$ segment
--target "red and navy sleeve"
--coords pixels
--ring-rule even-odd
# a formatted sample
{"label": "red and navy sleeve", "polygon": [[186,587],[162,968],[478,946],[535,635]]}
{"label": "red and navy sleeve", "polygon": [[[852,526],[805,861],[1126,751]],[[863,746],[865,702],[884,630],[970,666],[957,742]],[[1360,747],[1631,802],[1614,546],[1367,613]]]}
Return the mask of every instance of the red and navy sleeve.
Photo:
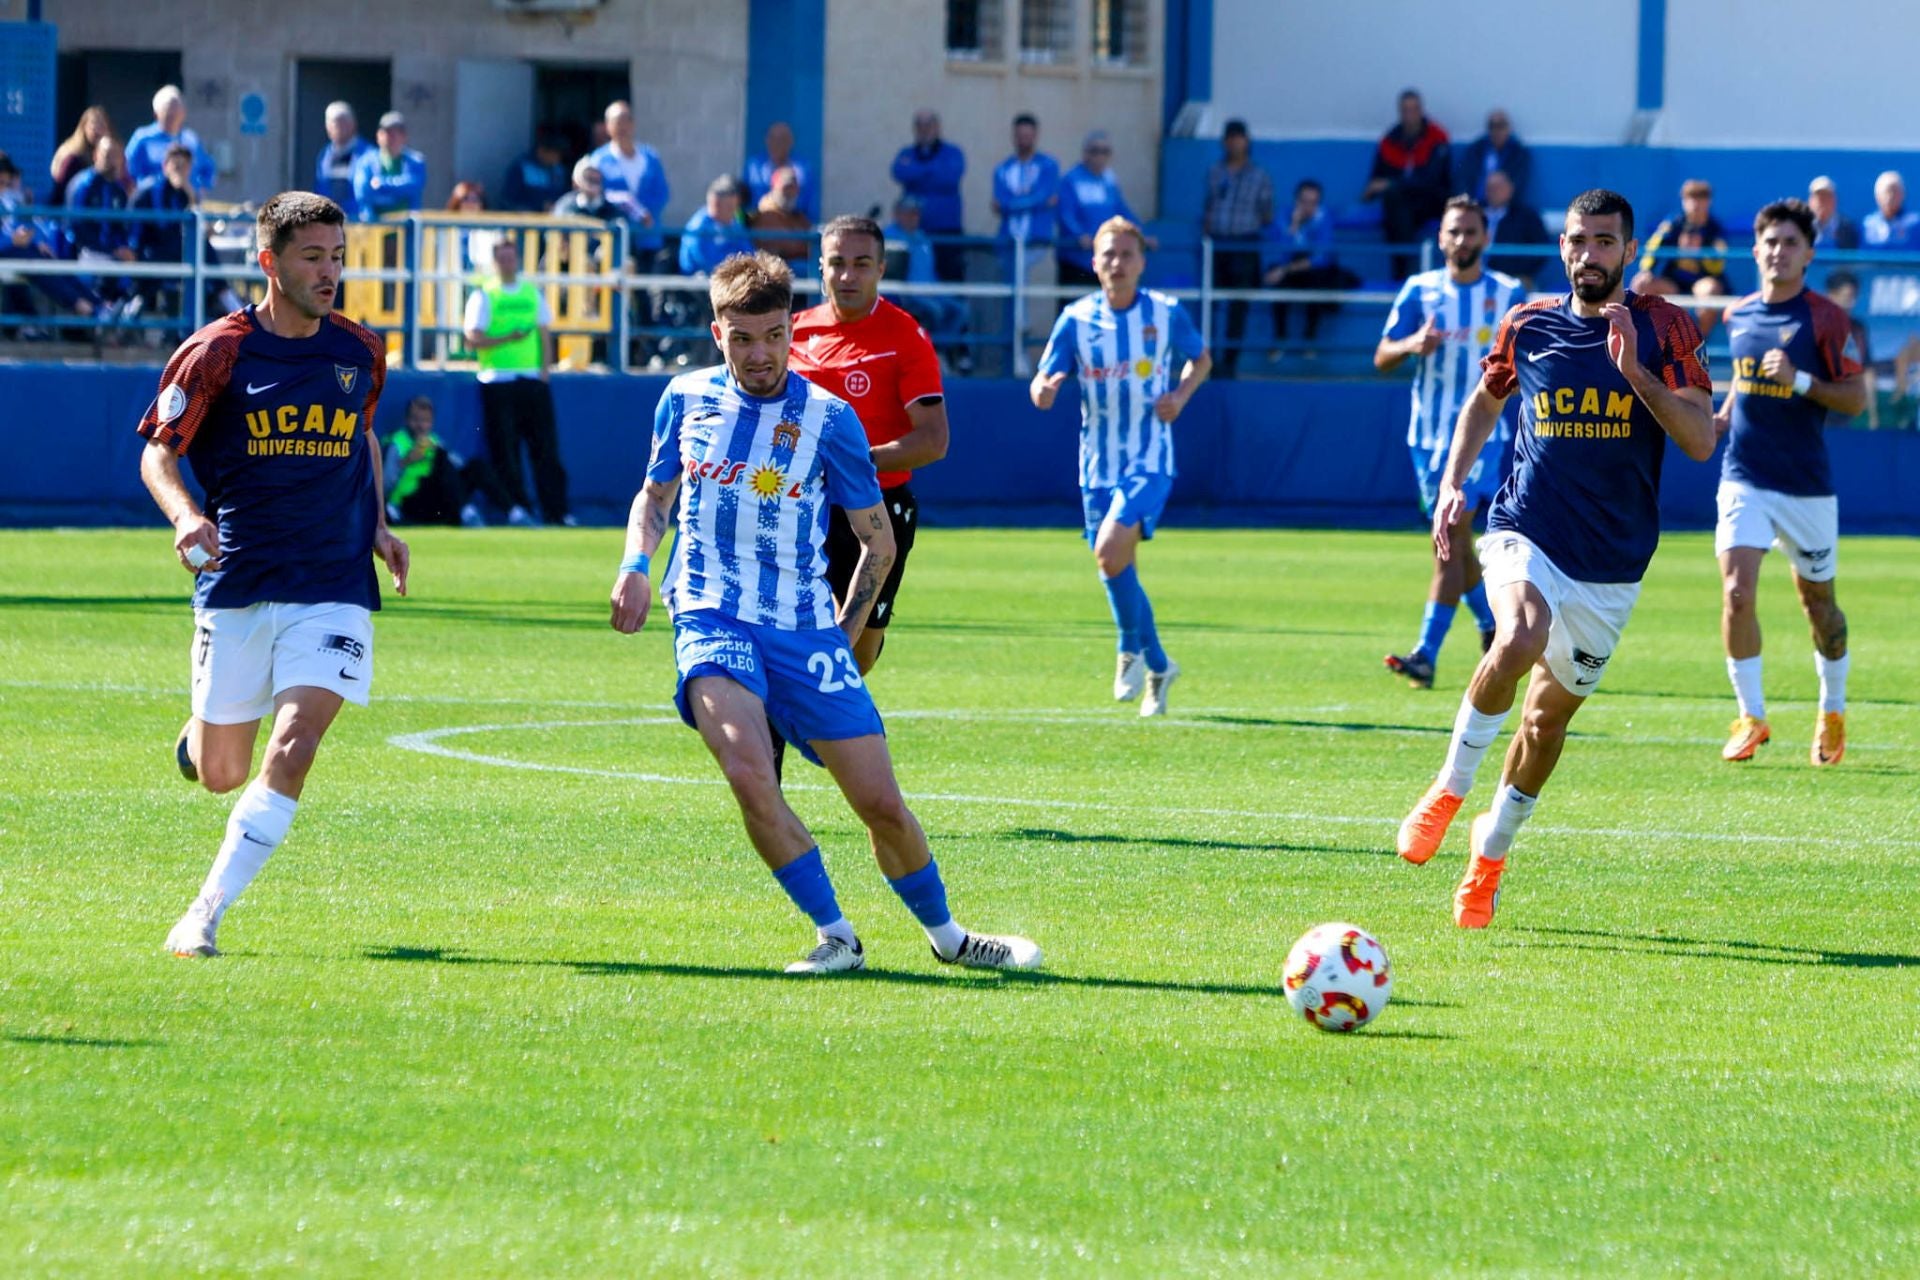
{"label": "red and navy sleeve", "polygon": [[377,440],[374,431],[374,419],[378,401],[383,392],[387,369],[385,344],[380,335],[334,312],[331,319],[359,342],[365,349],[371,365],[369,388],[363,411],[363,428],[369,438]]}
{"label": "red and navy sleeve", "polygon": [[159,393],[147,409],[137,429],[148,440],[169,446],[176,454],[185,454],[215,401],[224,393],[250,325],[243,312],[223,317],[195,333],[175,351],[162,374]]}
{"label": "red and navy sleeve", "polygon": [[1690,313],[1656,296],[1636,295],[1633,301],[1646,310],[1658,336],[1659,372],[1666,386],[1675,391],[1696,387],[1711,393],[1712,385],[1699,329]]}
{"label": "red and navy sleeve", "polygon": [[1503,400],[1512,395],[1519,385],[1516,361],[1516,343],[1519,330],[1531,315],[1558,305],[1557,298],[1519,304],[1511,308],[1501,322],[1486,356],[1482,357],[1483,384],[1488,394]]}
{"label": "red and navy sleeve", "polygon": [[1815,334],[1816,347],[1823,367],[1819,374],[1825,381],[1839,381],[1860,373],[1863,367],[1857,351],[1853,350],[1851,323],[1847,313],[1829,299],[1809,291],[1808,297]]}

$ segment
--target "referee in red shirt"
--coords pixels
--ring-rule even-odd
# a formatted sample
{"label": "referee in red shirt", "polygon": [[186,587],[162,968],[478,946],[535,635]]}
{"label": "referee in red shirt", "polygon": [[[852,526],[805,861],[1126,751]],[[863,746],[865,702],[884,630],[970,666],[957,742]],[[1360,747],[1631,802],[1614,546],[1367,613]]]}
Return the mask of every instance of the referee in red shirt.
{"label": "referee in red shirt", "polygon": [[[797,315],[793,325],[790,369],[851,404],[864,427],[895,536],[897,556],[854,649],[861,673],[870,671],[880,656],[918,523],[917,505],[909,484],[912,470],[940,460],[947,452],[949,429],[939,362],[927,334],[908,313],[877,295],[886,260],[883,231],[871,218],[842,215],[822,227],[820,268],[828,300]],[[838,508],[830,513],[826,543],[827,576],[836,597],[843,599],[862,548]]]}

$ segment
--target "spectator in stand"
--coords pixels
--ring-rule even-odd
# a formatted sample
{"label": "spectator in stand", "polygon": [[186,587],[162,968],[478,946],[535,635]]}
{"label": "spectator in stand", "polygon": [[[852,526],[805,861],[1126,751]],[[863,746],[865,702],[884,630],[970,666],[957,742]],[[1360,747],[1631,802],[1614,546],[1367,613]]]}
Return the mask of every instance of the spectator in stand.
{"label": "spectator in stand", "polygon": [[[1252,142],[1244,120],[1228,120],[1222,132],[1222,159],[1208,170],[1202,232],[1213,240],[1213,286],[1236,289],[1259,287],[1261,277],[1260,241],[1275,215],[1274,188],[1269,174],[1252,160]],[[1247,301],[1237,300],[1226,304],[1225,343],[1214,369],[1215,376],[1227,379],[1235,378],[1248,309]]]}
{"label": "spectator in stand", "polygon": [[[1059,284],[1084,289],[1098,288],[1100,283],[1092,268],[1092,248],[1095,232],[1107,219],[1118,216],[1136,224],[1141,221],[1129,206],[1111,169],[1112,142],[1106,130],[1096,130],[1085,137],[1081,162],[1064,175],[1059,188],[1057,259]],[[1146,249],[1158,248],[1156,238],[1146,237]],[[1071,299],[1062,299],[1063,308]]]}
{"label": "spectator in stand", "polygon": [[811,176],[803,163],[793,155],[794,136],[789,125],[782,120],[769,125],[765,135],[763,152],[749,160],[745,175],[748,207],[757,209],[777,185],[776,174],[783,169],[790,169],[798,186],[798,207],[807,217],[809,227],[818,217],[818,197]]}
{"label": "spectator in stand", "polygon": [[1904,209],[1905,190],[1903,178],[1898,171],[1889,170],[1881,173],[1876,180],[1874,190],[1877,209],[1862,220],[1862,248],[1906,251],[1920,248],[1920,215]]}
{"label": "spectator in stand", "polygon": [[[1369,180],[1362,192],[1362,201],[1381,201],[1383,235],[1390,244],[1405,245],[1421,239],[1425,223],[1438,219],[1450,192],[1450,141],[1445,129],[1425,116],[1421,97],[1417,90],[1404,89],[1398,100],[1398,122],[1379,140]],[[1394,276],[1411,275],[1413,258],[1397,253],[1391,262]]]}
{"label": "spectator in stand", "polygon": [[[198,197],[191,184],[192,152],[183,146],[173,146],[165,153],[162,176],[141,183],[130,206],[143,212],[182,215],[197,207]],[[156,219],[139,221],[132,225],[133,247],[140,262],[177,264],[185,262],[190,222]],[[181,299],[187,286],[186,281],[144,277],[138,286],[144,309],[151,314],[182,315]]]}
{"label": "spectator in stand", "polygon": [[[887,254],[886,275],[913,284],[931,284],[939,281],[935,266],[935,248],[921,225],[921,205],[915,196],[900,196],[894,205],[893,220],[884,230]],[[974,365],[966,342],[970,329],[970,312],[965,300],[943,295],[915,293],[888,296],[918,322],[959,373],[970,374]]]}
{"label": "spectator in stand", "polygon": [[[1851,270],[1839,269],[1827,275],[1824,287],[1825,295],[1847,315],[1852,352],[1862,369],[1868,394],[1864,415],[1868,429],[1876,429],[1880,426],[1877,380],[1872,360],[1869,328],[1855,313],[1859,298],[1859,279]],[[1836,424],[1845,424],[1851,420],[1834,415],[1830,420]]]}
{"label": "spectator in stand", "polygon": [[[80,173],[68,187],[67,207],[71,210],[104,213],[123,210],[129,205],[131,185],[128,181],[120,141],[108,134],[96,144],[94,165]],[[76,217],[66,225],[67,257],[104,267],[137,259],[130,221],[101,217]],[[135,294],[130,278],[112,277],[98,281],[88,281],[104,299],[117,306]]]}
{"label": "spectator in stand", "polygon": [[1531,158],[1529,150],[1513,132],[1510,118],[1505,110],[1497,108],[1489,113],[1484,134],[1456,153],[1453,169],[1452,192],[1470,194],[1486,205],[1488,177],[1496,171],[1504,173],[1510,182],[1516,200],[1524,200],[1530,178]]}
{"label": "spectator in stand", "polygon": [[1808,203],[1814,215],[1816,236],[1815,249],[1853,250],[1859,247],[1861,237],[1858,225],[1841,215],[1838,209],[1837,189],[1831,177],[1823,175],[1815,178],[1809,185]]}
{"label": "spectator in stand", "polygon": [[[1552,243],[1539,212],[1521,200],[1504,171],[1494,170],[1485,177],[1486,202],[1483,206],[1488,226],[1489,250],[1496,245],[1507,246],[1546,245]],[[1489,270],[1518,277],[1530,291],[1549,264],[1558,266],[1557,258],[1535,255],[1489,255],[1485,262]]]}
{"label": "spectator in stand", "polygon": [[572,172],[572,190],[556,202],[550,211],[553,215],[595,218],[605,222],[611,222],[624,216],[620,208],[606,199],[604,192],[604,178],[592,157],[584,156],[575,163]]}
{"label": "spectator in stand", "polygon": [[50,163],[52,182],[48,203],[52,205],[65,204],[67,188],[74,178],[93,163],[96,146],[101,138],[114,135],[110,118],[104,107],[96,105],[84,109],[73,132],[57,148]]}
{"label": "spectator in stand", "polygon": [[[1630,286],[1636,293],[1709,297],[1727,294],[1724,276],[1727,241],[1724,229],[1712,212],[1712,186],[1703,179],[1688,179],[1681,187],[1682,214],[1667,218],[1644,240],[1640,271]],[[1661,259],[1656,256],[1661,249],[1691,250],[1684,256]],[[1703,332],[1707,326],[1705,314],[1701,314]]]}
{"label": "spectator in stand", "polygon": [[427,165],[423,156],[407,148],[407,128],[405,118],[400,112],[390,110],[380,117],[376,134],[378,146],[362,155],[354,170],[354,186],[360,222],[373,222],[387,214],[421,210],[427,178]]}
{"label": "spectator in stand", "polygon": [[555,129],[544,126],[537,130],[533,147],[508,166],[501,187],[500,207],[505,211],[543,213],[569,193],[572,186],[569,171],[563,160],[564,146],[561,136]]}
{"label": "spectator in stand", "polygon": [[643,271],[652,269],[664,243],[659,221],[671,194],[664,166],[654,148],[637,141],[635,120],[630,105],[622,99],[607,106],[604,117],[610,140],[591,155],[601,172],[605,197],[622,211],[630,224],[632,253]]}
{"label": "spectator in stand", "polygon": [[349,220],[360,220],[360,211],[354,183],[355,169],[363,157],[375,147],[357,133],[357,119],[349,103],[335,100],[325,108],[325,129],[328,139],[316,157],[313,191],[332,200],[342,208]]}
{"label": "spectator in stand", "polygon": [[167,84],[155,93],[152,103],[154,122],[136,130],[126,144],[127,170],[136,184],[162,173],[165,153],[171,145],[185,145],[194,155],[191,180],[196,192],[206,193],[217,179],[213,160],[194,131],[186,126],[187,108],[179,87]]}
{"label": "spectator in stand", "polygon": [[[18,214],[18,208],[31,202],[24,189],[20,169],[4,151],[0,151],[0,262],[8,259],[41,260],[54,259],[53,237],[35,220]],[[56,306],[73,312],[82,317],[91,317],[106,309],[106,304],[88,287],[74,276],[33,274],[27,277],[28,282]]]}
{"label": "spectator in stand", "polygon": [[518,247],[512,237],[503,237],[494,247],[495,273],[467,296],[462,325],[467,344],[478,354],[484,440],[508,508],[509,524],[532,525],[522,462],[523,444],[530,462],[542,514],[548,524],[577,524],[569,509],[567,476],[561,462],[553,402],[548,379],[553,359],[553,317],[543,290],[520,277]]}
{"label": "spectator in stand", "polygon": [[753,254],[755,246],[738,222],[739,193],[733,177],[723,176],[713,180],[707,189],[704,208],[688,218],[680,238],[678,263],[681,274],[691,276],[708,276],[727,258],[736,254]]}
{"label": "spectator in stand", "polygon": [[[902,194],[918,199],[922,229],[933,238],[959,236],[963,230],[961,185],[967,163],[961,149],[941,139],[941,119],[935,111],[923,108],[915,113],[912,123],[914,142],[897,153],[891,167],[892,178],[901,188]],[[934,243],[935,268],[942,281],[959,281],[965,278],[966,246],[956,243]]]}
{"label": "spectator in stand", "polygon": [[772,174],[772,186],[758,201],[749,222],[754,232],[798,232],[797,236],[760,239],[754,242],[756,246],[780,257],[791,265],[800,264],[810,256],[810,239],[808,234],[814,224],[801,204],[802,192],[800,176],[794,167],[782,167]]}
{"label": "spectator in stand", "polygon": [[[1002,277],[1014,281],[1016,244],[1024,244],[1023,270],[1027,283],[1044,270],[1052,258],[1061,171],[1058,161],[1037,149],[1039,130],[1038,119],[1028,112],[1014,117],[1011,130],[1014,152],[994,170],[991,207],[1000,220],[998,233]],[[1033,335],[1038,341],[1052,327],[1046,305],[1030,305],[1027,309],[1027,326],[1041,330]]]}
{"label": "spectator in stand", "polygon": [[408,402],[403,428],[389,436],[383,468],[390,522],[481,527],[487,522],[472,498],[477,492],[498,506],[502,512],[519,511],[519,524],[532,523],[524,508],[514,508],[511,497],[485,457],[465,460],[448,449],[434,432],[435,409],[431,398],[421,394]]}
{"label": "spectator in stand", "polygon": [[[469,269],[484,273],[493,267],[493,249],[505,233],[497,227],[468,227],[459,235],[463,245],[463,260]],[[484,185],[475,181],[461,181],[456,183],[450,194],[444,211],[471,216],[483,214],[487,211]]]}
{"label": "spectator in stand", "polygon": [[[1334,290],[1350,288],[1359,283],[1353,273],[1339,266],[1334,254],[1334,230],[1332,220],[1324,207],[1324,188],[1318,180],[1308,178],[1297,183],[1289,216],[1268,226],[1262,257],[1263,283],[1269,288]],[[1311,344],[1324,317],[1337,309],[1338,304],[1317,302],[1304,305],[1304,337]],[[1271,304],[1274,338],[1281,342],[1290,337],[1290,311],[1302,304],[1277,301]]]}

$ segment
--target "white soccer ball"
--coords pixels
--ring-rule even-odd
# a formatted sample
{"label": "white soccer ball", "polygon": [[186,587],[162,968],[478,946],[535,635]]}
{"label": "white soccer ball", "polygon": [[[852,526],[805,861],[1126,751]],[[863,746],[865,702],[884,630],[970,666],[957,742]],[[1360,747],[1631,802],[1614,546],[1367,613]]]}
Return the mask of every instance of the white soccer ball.
{"label": "white soccer ball", "polygon": [[1387,954],[1377,939],[1353,924],[1328,922],[1311,928],[1296,942],[1287,957],[1283,973],[1283,991],[1292,1008],[1318,1029],[1333,1032],[1348,1032],[1366,1025],[1380,1014],[1392,992],[1392,973]]}

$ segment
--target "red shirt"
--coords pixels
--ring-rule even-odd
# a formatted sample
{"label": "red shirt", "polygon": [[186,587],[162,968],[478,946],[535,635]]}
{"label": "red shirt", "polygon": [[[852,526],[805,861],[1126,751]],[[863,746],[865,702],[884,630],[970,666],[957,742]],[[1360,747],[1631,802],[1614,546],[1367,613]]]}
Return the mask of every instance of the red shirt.
{"label": "red shirt", "polygon": [[[908,404],[944,395],[937,355],[926,333],[906,311],[880,297],[868,317],[849,323],[839,322],[829,301],[802,312],[794,319],[790,364],[791,369],[849,403],[856,410],[871,446],[889,443],[906,436],[912,425],[906,411]],[[888,471],[877,474],[881,488],[893,488],[910,480],[911,471]]]}

